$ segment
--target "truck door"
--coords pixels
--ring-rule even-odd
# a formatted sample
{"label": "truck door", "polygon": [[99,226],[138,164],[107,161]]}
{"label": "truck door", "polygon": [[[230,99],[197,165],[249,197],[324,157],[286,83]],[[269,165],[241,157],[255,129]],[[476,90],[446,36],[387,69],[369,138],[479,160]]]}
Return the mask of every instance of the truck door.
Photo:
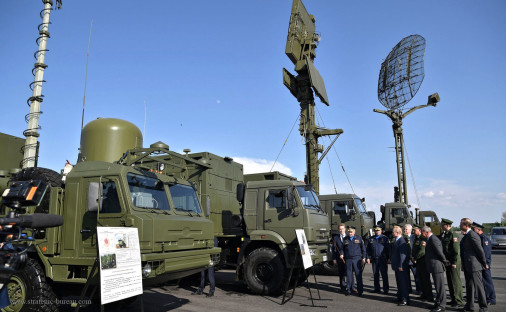
{"label": "truck door", "polygon": [[419,220],[421,220],[422,221],[424,225],[429,226],[431,229],[433,234],[437,235],[437,236],[441,234],[441,224],[436,214],[432,211],[420,211],[419,214]]}
{"label": "truck door", "polygon": [[303,218],[301,212],[301,207],[297,207],[293,210],[288,208],[287,197],[288,190],[286,188],[282,189],[270,189],[265,191],[264,212],[264,230],[270,230],[279,234],[284,238],[287,243],[291,243],[295,241],[296,237],[294,229],[303,229]]}
{"label": "truck door", "polygon": [[80,242],[80,246],[78,249],[78,255],[86,257],[97,257],[97,243],[96,226],[119,227],[124,226],[125,214],[125,205],[122,194],[119,184],[116,178],[102,178],[86,179],[83,184],[84,188],[83,194],[88,194],[89,190],[89,185],[93,182],[98,183],[101,187],[101,199],[100,211],[88,211],[88,200],[90,196],[86,196],[84,203],[84,209],[81,209],[84,213],[79,216],[81,219],[76,229],[80,234],[79,238]]}

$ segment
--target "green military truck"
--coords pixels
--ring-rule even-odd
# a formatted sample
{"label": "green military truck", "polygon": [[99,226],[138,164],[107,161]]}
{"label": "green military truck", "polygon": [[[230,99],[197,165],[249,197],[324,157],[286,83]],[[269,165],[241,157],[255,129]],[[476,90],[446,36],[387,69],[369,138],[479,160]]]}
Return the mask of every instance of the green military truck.
{"label": "green military truck", "polygon": [[189,165],[188,170],[175,167],[170,168],[175,175],[193,182],[205,207],[205,213],[214,223],[214,231],[222,250],[220,264],[236,267],[236,276],[238,280],[243,280],[254,294],[270,294],[279,293],[288,277],[288,272],[296,263],[298,248],[295,229],[304,229],[313,263],[317,264],[328,260],[327,255],[330,228],[328,216],[320,207],[318,198],[311,186],[297,181],[292,177],[278,172],[247,175],[243,175],[243,166],[228,157],[222,157],[207,152],[187,154],[186,156],[197,161],[210,165],[210,169],[205,170],[197,165]]}
{"label": "green military truck", "polygon": [[0,133],[0,195],[7,187],[8,182],[13,174],[19,172],[23,158],[23,147],[25,143],[24,139],[10,135],[2,133]]}
{"label": "green military truck", "polygon": [[[154,154],[157,158],[156,163],[158,167],[168,166],[179,154],[173,153],[165,146],[159,143],[149,148],[142,148],[142,134],[134,124],[118,119],[99,119],[89,123],[83,130],[78,162],[70,171],[66,170],[63,183],[62,175],[51,170],[35,167],[24,169],[13,176],[10,182],[11,187],[42,180],[50,184],[50,189],[38,207],[18,207],[30,213],[46,213],[64,216],[64,225],[46,230],[35,230],[30,234],[37,240],[28,248],[29,259],[22,270],[14,274],[7,287],[12,304],[8,309],[14,311],[23,310],[23,303],[31,299],[46,300],[49,306],[42,311],[56,311],[56,298],[51,285],[55,285],[58,291],[79,288],[91,277],[91,283],[97,285],[99,281],[98,274],[90,276],[97,254],[97,226],[110,227],[134,227],[138,229],[143,279],[143,285],[148,286],[194,274],[214,265],[221,250],[214,245],[213,223],[203,216],[195,189],[190,182],[175,178],[143,166],[143,162],[152,160]],[[193,165],[206,167],[207,165],[194,160],[190,160]],[[3,198],[9,198],[9,192],[5,191]],[[13,204],[3,200],[7,206]],[[70,295],[62,292],[61,296]]]}
{"label": "green military truck", "polygon": [[366,200],[360,198],[354,194],[331,194],[329,195],[320,195],[319,197],[322,207],[328,214],[331,220],[331,226],[332,234],[337,234],[339,224],[344,223],[348,226],[354,226],[356,229],[356,234],[366,238],[372,235],[372,229],[375,224],[375,216],[373,212],[367,212],[364,202]]}
{"label": "green military truck", "polygon": [[431,227],[432,231],[435,235],[439,235],[441,231],[441,224],[435,212],[433,211],[421,211],[417,207],[415,217],[409,207],[409,205],[398,202],[391,202],[381,206],[380,209],[382,216],[378,223],[380,225],[384,228],[385,235],[390,236],[393,229],[393,225],[398,225],[403,226],[406,224],[417,224],[421,226],[427,226]]}

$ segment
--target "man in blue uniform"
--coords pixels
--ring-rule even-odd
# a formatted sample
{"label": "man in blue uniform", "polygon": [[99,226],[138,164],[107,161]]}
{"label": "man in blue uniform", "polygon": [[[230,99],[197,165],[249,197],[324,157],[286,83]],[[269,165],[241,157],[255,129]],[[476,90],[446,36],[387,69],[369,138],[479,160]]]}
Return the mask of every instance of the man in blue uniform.
{"label": "man in blue uniform", "polygon": [[333,259],[334,265],[338,265],[339,282],[340,286],[340,290],[343,294],[347,292],[347,288],[345,276],[346,276],[346,266],[344,262],[344,259],[340,258],[341,251],[343,250],[343,242],[346,237],[346,225],[343,223],[341,223],[338,228],[340,233],[333,235]]}
{"label": "man in blue uniform", "polygon": [[344,239],[343,244],[343,250],[341,250],[340,258],[344,261],[346,265],[347,275],[347,289],[346,296],[350,295],[352,290],[354,287],[353,271],[355,272],[355,276],[357,281],[357,291],[359,296],[362,296],[363,291],[362,270],[362,265],[365,264],[366,256],[366,252],[364,242],[360,236],[355,235],[355,227],[349,226],[347,230],[349,235]]}
{"label": "man in blue uniform", "polygon": [[369,243],[367,247],[367,263],[372,263],[372,267],[374,279],[374,292],[379,294],[380,290],[379,276],[381,272],[381,276],[383,283],[383,291],[386,295],[389,290],[388,272],[387,271],[388,266],[387,264],[390,252],[390,241],[386,236],[382,234],[382,229],[380,226],[376,226],[374,229],[376,236],[369,238]]}
{"label": "man in blue uniform", "polygon": [[483,232],[483,225],[473,222],[474,227],[474,231],[480,236],[482,245],[485,254],[486,262],[489,268],[482,270],[482,276],[483,284],[488,305],[496,305],[496,296],[491,274],[491,263],[492,247],[491,243],[489,239]]}

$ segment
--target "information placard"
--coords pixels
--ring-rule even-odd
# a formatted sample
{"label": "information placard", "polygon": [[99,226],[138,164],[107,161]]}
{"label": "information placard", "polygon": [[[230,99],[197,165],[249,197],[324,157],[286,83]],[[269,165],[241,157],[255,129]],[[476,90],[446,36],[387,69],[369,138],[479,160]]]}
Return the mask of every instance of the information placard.
{"label": "information placard", "polygon": [[313,262],[312,261],[310,252],[305,234],[304,230],[302,229],[296,229],[296,234],[302,259],[303,261],[304,269],[308,269],[308,268],[313,266]]}
{"label": "information placard", "polygon": [[142,281],[142,274],[140,250],[138,232],[138,228],[112,227],[97,227],[97,233],[100,263],[100,272],[101,304],[105,304],[134,296],[143,294]]}

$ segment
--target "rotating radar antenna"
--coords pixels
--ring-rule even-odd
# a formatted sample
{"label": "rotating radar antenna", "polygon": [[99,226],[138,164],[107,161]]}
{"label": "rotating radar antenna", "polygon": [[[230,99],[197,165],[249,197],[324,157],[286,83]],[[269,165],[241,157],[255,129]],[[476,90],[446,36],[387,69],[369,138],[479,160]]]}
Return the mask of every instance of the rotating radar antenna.
{"label": "rotating radar antenna", "polygon": [[430,95],[426,104],[413,107],[404,113],[403,108],[417,93],[425,76],[424,67],[424,57],[426,42],[422,36],[418,35],[411,35],[402,39],[391,51],[381,65],[378,81],[378,98],[380,102],[387,110],[374,109],[375,112],[384,114],[390,118],[393,123],[392,127],[394,132],[396,156],[398,179],[398,186],[394,188],[394,201],[402,203],[408,204],[405,170],[404,153],[404,145],[402,129],[402,120],[408,115],[418,109],[429,106],[436,106],[440,99],[438,92]]}
{"label": "rotating radar antenna", "polygon": [[378,83],[378,98],[382,105],[388,109],[396,109],[401,108],[411,100],[416,94],[419,89],[424,78],[424,55],[426,43],[424,38],[419,35],[412,35],[403,39],[395,46],[381,65]]}

